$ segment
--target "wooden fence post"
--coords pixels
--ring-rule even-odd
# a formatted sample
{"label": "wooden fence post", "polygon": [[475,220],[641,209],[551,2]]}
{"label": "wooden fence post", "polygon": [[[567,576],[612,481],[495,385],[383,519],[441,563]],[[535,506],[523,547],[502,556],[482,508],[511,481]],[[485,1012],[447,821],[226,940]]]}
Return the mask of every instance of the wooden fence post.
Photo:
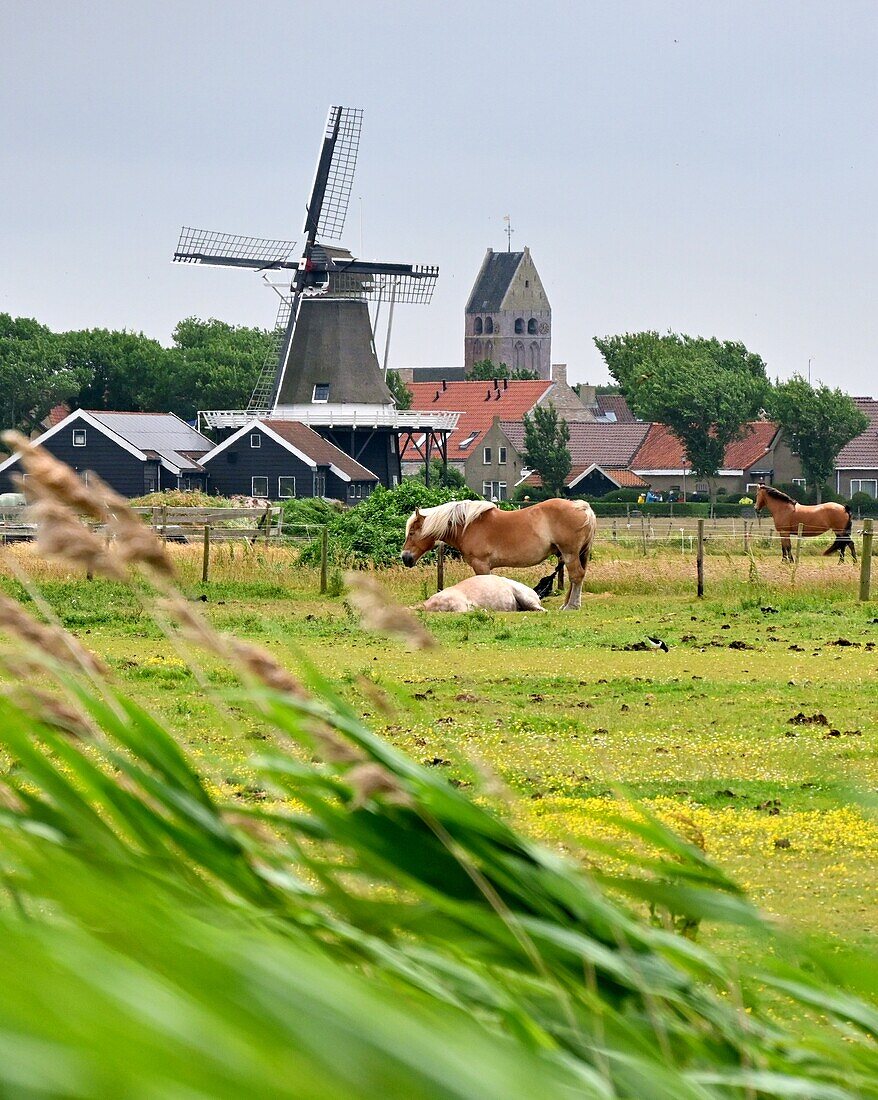
{"label": "wooden fence post", "polygon": [[795,554],[795,565],[798,566],[800,557],[801,547],[803,535],[803,523],[798,523],[797,538]]}
{"label": "wooden fence post", "polygon": [[266,544],[268,544],[270,540],[272,515],[271,505],[267,504],[264,516],[264,535]]}
{"label": "wooden fence post", "polygon": [[697,594],[698,598],[703,598],[704,592],[704,519],[700,517],[697,521]]}
{"label": "wooden fence post", "polygon": [[647,556],[647,546],[646,523],[646,518],[642,513],[640,518],[641,522],[642,547],[644,556]]}
{"label": "wooden fence post", "polygon": [[209,577],[210,541],[210,526],[205,524],[203,534],[203,552],[202,575],[202,582],[207,584]]}
{"label": "wooden fence post", "polygon": [[165,505],[161,505],[161,524],[162,530],[161,537],[166,539],[167,519],[167,509]]}
{"label": "wooden fence post", "polygon": [[859,601],[866,601],[870,600],[871,567],[873,552],[873,522],[872,518],[866,518],[863,525],[861,555],[859,593]]}
{"label": "wooden fence post", "polygon": [[437,592],[443,591],[445,585],[444,571],[445,561],[445,543],[440,541],[437,548]]}
{"label": "wooden fence post", "polygon": [[615,543],[617,540],[617,521],[614,516],[612,523],[612,539]]}
{"label": "wooden fence post", "polygon": [[328,527],[324,525],[322,529],[321,540],[321,558],[320,581],[320,594],[326,594],[328,587]]}

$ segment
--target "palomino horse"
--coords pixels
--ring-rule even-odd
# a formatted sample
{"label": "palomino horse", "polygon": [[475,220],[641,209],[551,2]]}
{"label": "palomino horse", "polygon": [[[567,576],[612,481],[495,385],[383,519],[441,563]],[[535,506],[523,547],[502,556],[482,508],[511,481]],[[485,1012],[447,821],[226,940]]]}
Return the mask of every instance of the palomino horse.
{"label": "palomino horse", "polygon": [[589,554],[596,530],[596,519],[589,503],[579,500],[551,499],[521,510],[503,511],[490,501],[454,501],[430,508],[416,510],[407,520],[405,541],[401,555],[404,565],[411,567],[440,540],[458,550],[477,575],[489,574],[496,567],[525,567],[539,564],[556,553],[567,567],[570,584],[563,610],[578,610],[581,605],[581,590]]}
{"label": "palomino horse", "polygon": [[503,612],[545,611],[535,590],[526,585],[509,578],[493,575],[478,575],[467,578],[455,585],[436,593],[425,601],[422,609],[432,612],[464,612],[478,608]]}
{"label": "palomino horse", "polygon": [[801,523],[803,537],[812,537],[831,530],[835,535],[835,542],[824,551],[824,556],[838,552],[840,561],[844,560],[845,549],[850,549],[852,558],[856,561],[855,545],[851,537],[852,518],[849,506],[832,502],[811,506],[802,505],[783,492],[770,486],[760,485],[756,495],[755,506],[757,511],[767,507],[772,516],[776,530],[781,535],[782,560],[793,560],[790,539]]}

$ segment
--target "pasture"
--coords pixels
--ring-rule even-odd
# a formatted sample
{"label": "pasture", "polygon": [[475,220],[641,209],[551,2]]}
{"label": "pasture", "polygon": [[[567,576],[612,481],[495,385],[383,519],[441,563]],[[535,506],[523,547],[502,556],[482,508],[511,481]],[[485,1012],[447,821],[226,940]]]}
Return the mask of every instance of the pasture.
{"label": "pasture", "polygon": [[[547,601],[548,615],[469,613],[428,618],[440,648],[413,654],[394,641],[363,632],[342,596],[319,597],[317,571],[297,566],[295,548],[227,545],[216,550],[211,584],[201,585],[198,547],[171,547],[187,593],[218,627],[262,644],[292,668],[303,658],[321,670],[379,732],[450,780],[508,804],[506,812],[532,836],[575,854],[578,835],[607,832],[614,797],[626,794],[645,802],[679,830],[694,838],[769,911],[798,927],[865,943],[878,939],[878,885],[874,881],[878,828],[864,801],[878,782],[878,604],[857,603],[857,570],[820,556],[824,542],[804,545],[797,568],[781,564],[776,547],[747,556],[709,549],[707,599],[694,599],[694,561],[673,545],[643,553],[635,546],[601,541],[588,571],[581,612],[559,613],[560,598]],[[124,586],[98,580],[91,583],[38,558],[32,546],[5,547],[0,563],[0,584],[20,593],[15,573],[25,571],[64,624],[107,661],[124,689],[163,718],[222,790],[246,804],[266,800],[247,763],[265,736],[256,723],[224,726],[172,644]],[[385,570],[377,575],[393,599],[411,605],[434,591],[435,569]],[[648,633],[666,640],[669,653],[641,648]],[[445,583],[452,584],[470,571],[449,560]],[[207,682],[224,683],[225,670],[205,661]],[[545,571],[537,568],[511,574],[532,583]]]}

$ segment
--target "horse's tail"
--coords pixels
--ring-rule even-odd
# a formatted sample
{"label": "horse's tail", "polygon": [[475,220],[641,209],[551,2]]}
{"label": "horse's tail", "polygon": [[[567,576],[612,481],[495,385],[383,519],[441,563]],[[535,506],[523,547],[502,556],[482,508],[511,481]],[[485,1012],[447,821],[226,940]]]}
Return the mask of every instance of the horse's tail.
{"label": "horse's tail", "polygon": [[587,513],[585,518],[587,523],[588,529],[586,538],[579,552],[579,558],[581,567],[586,568],[593,540],[595,536],[597,525],[597,520],[590,505],[587,501],[580,499],[575,499],[569,502],[583,512]]}
{"label": "horse's tail", "polygon": [[835,540],[833,544],[824,551],[824,557],[837,552],[843,558],[845,550],[850,550],[853,561],[856,561],[856,548],[852,536],[852,530],[853,518],[851,509],[849,504],[844,504],[843,506],[847,515],[847,522],[843,531],[835,533]]}

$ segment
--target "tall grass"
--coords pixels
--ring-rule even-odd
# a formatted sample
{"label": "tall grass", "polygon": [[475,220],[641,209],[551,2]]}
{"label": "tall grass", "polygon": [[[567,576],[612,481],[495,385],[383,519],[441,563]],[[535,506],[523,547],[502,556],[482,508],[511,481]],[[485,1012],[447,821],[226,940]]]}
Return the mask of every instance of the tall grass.
{"label": "tall grass", "polygon": [[[260,798],[249,804],[225,802],[165,729],[114,685],[102,665],[54,623],[36,588],[29,593],[48,621],[31,621],[13,601],[0,598],[0,624],[11,640],[0,658],[13,686],[0,699],[0,882],[5,891],[0,909],[0,1094],[14,1096],[401,1098],[809,1097],[815,1100],[878,1096],[878,969],[869,961],[794,940],[768,924],[697,844],[676,835],[644,812],[617,815],[622,841],[592,840],[588,868],[545,851],[491,810],[376,736],[307,663],[294,675],[263,650],[215,632],[172,588],[173,562],[133,526],[108,496],[122,557],[143,571],[135,594],[186,655],[222,726],[241,722],[263,731],[268,750],[252,763]],[[725,958],[696,941],[703,920],[739,925],[760,949]],[[407,614],[384,606],[373,581],[357,601],[373,622],[405,635]],[[222,686],[202,676],[193,644],[220,657],[236,678]],[[38,488],[62,503],[83,490],[52,468]],[[411,645],[428,645],[421,628],[409,632]]]}
{"label": "tall grass", "polygon": [[[218,636],[184,609],[184,632],[233,662],[242,685],[214,696],[218,722],[255,721],[269,734],[271,747],[254,765],[265,799],[254,807],[223,804],[163,728],[104,679],[37,650],[10,649],[4,663],[29,662],[31,684],[50,674],[56,690],[26,688],[0,701],[0,742],[9,762],[1,780],[0,871],[8,899],[0,911],[0,963],[6,976],[0,994],[0,1084],[8,1094],[356,1097],[742,1096],[878,1096],[877,1011],[862,995],[878,988],[877,974],[839,955],[796,943],[765,924],[738,889],[698,849],[643,814],[618,819],[628,841],[609,847],[596,840],[589,871],[539,848],[490,811],[375,736],[312,669],[295,680],[266,656]],[[704,919],[736,923],[788,961],[761,972],[745,959],[723,959],[686,936]],[[761,1004],[770,989],[773,1013]]]}

